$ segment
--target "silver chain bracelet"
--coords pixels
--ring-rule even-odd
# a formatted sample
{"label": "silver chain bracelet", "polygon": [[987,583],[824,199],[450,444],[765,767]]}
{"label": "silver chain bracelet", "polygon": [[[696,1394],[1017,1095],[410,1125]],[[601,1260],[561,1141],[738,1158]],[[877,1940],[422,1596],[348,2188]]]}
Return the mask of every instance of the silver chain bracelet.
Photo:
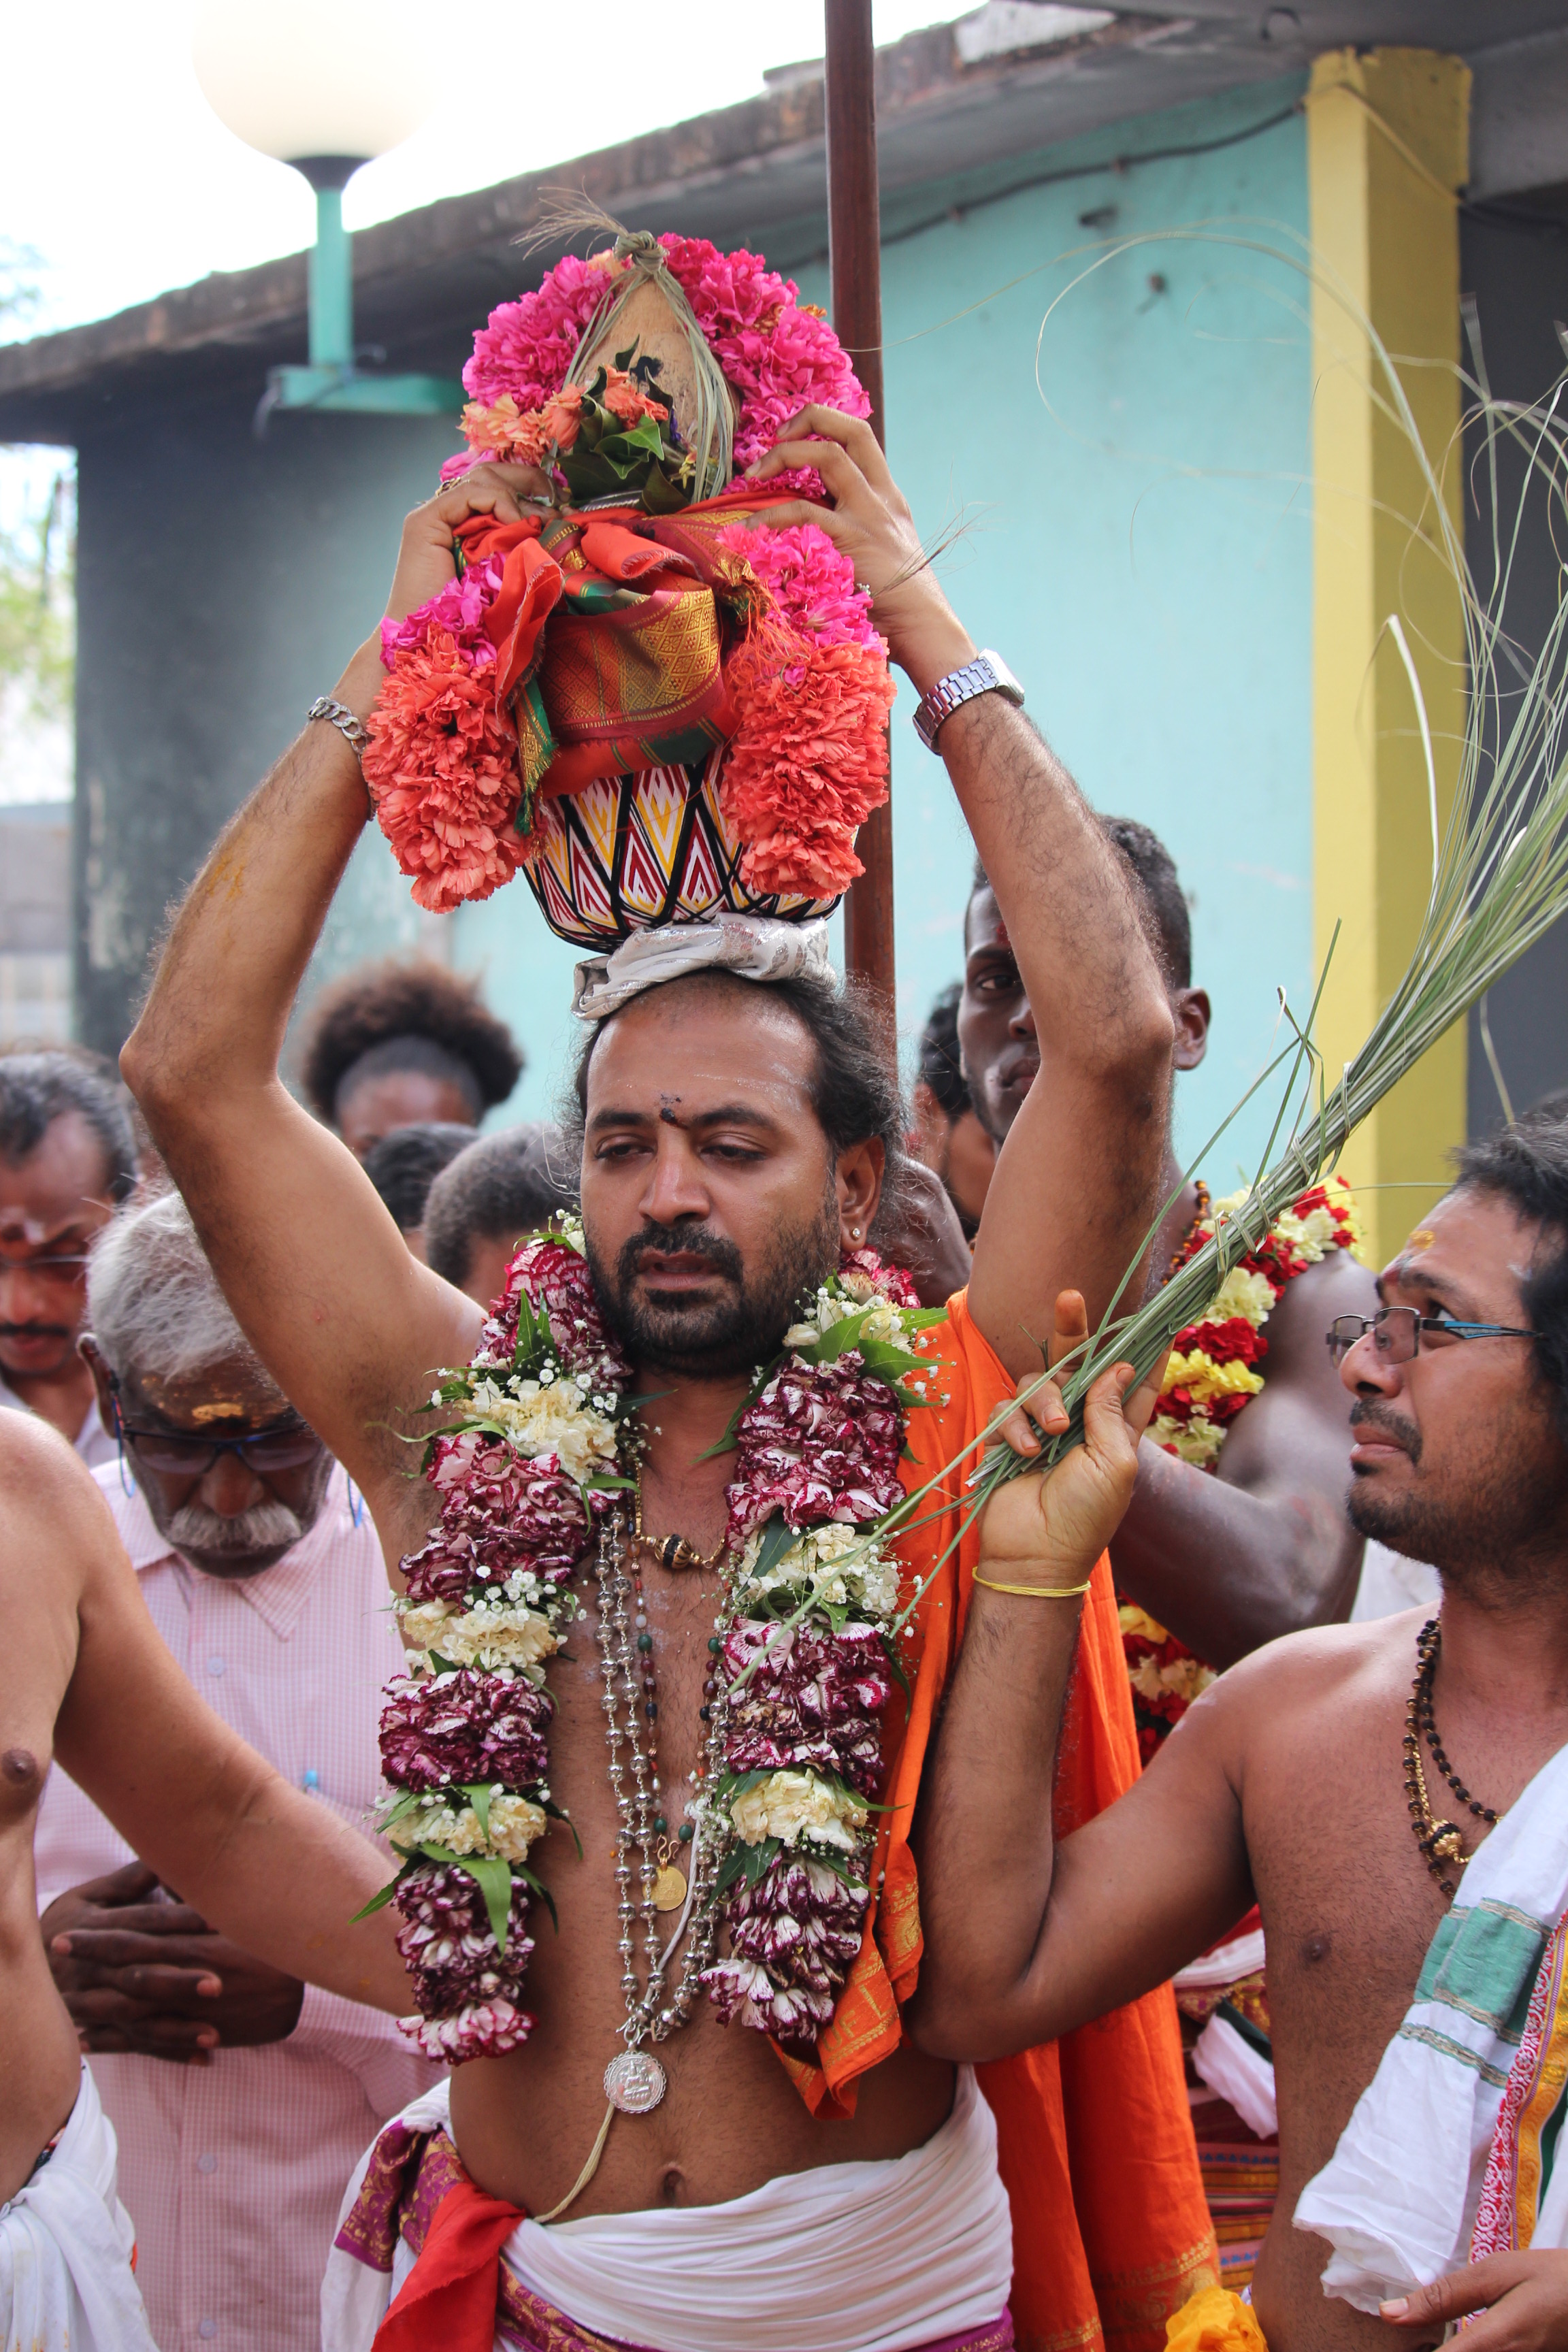
{"label": "silver chain bracelet", "polygon": [[350,709],[331,698],[322,696],[317,698],[306,714],[307,721],[325,720],[338,730],[347,741],[363,765],[363,757],[372,740],[367,730]]}

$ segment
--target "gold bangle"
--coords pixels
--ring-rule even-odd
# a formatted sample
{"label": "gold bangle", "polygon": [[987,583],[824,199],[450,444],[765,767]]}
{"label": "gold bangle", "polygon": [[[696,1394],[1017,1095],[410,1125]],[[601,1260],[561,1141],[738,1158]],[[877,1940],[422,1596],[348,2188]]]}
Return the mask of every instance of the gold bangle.
{"label": "gold bangle", "polygon": [[973,1583],[1002,1593],[1029,1597],[1061,1599],[1079,1597],[1091,1588],[1092,1577],[1078,1586],[1068,1588],[1053,1588],[1001,1582],[986,1578],[975,1570],[973,1576]]}

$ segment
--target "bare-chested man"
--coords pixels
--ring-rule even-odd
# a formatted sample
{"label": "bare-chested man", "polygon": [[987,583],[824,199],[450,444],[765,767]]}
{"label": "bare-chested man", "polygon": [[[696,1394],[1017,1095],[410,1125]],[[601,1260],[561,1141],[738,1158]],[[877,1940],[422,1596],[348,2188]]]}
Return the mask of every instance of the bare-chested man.
{"label": "bare-chested man", "polygon": [[[779,986],[710,971],[649,987],[597,1026],[581,1068],[583,1223],[601,1305],[657,1404],[642,1475],[641,1519],[649,1538],[682,1536],[703,1564],[672,1573],[647,1545],[639,1557],[658,1697],[658,1760],[667,1813],[679,1821],[697,1761],[732,1463],[713,1450],[759,1363],[777,1352],[796,1299],[870,1234],[903,1116],[870,1030],[826,982]],[[292,998],[367,813],[364,782],[340,732],[310,725],[224,836],[182,912],[124,1066],[238,1318],[274,1376],[365,1491],[392,1565],[426,1537],[437,1498],[408,1472],[433,1368],[467,1362],[480,1335],[481,1309],[410,1258],[349,1153],[289,1099],[277,1066]],[[794,2352],[875,2341],[892,2352],[942,2337],[1002,2346],[1013,2262],[989,2115],[949,2066],[890,2035],[815,2115],[764,2039],[700,2005],[693,2023],[660,2046],[668,2091],[650,2116],[618,2118],[569,2220],[636,2219],[637,2299],[616,2307],[603,2266],[584,2282],[592,2305],[551,2306],[561,2343],[572,2326],[677,2352],[788,2341]],[[963,1321],[970,1350],[943,1359],[944,1407],[919,1415],[922,1444],[1009,1393],[1070,1267],[1102,1307],[1139,1244],[1163,1154],[1171,1017],[1124,872],[1070,782],[1020,711],[986,691],[945,720],[939,747],[1000,893],[1037,1003],[1047,1076],[1001,1158]],[[527,2043],[455,2072],[451,2127],[471,2181],[521,2212],[547,2213],[570,2196],[605,2117],[604,2074],[625,2023],[614,1864],[616,1821],[591,1635],[552,1662],[552,1791],[575,1822],[584,1859],[558,1830],[536,1852],[561,1921],[540,1928],[529,1974]],[[1087,2052],[1085,2105],[1117,2108],[1119,2032],[1138,2042],[1118,2082],[1135,2087],[1141,2147],[1098,2189],[1088,2152],[1076,2226],[1056,2053],[1044,2053],[1001,2104],[1034,2150],[1016,2172],[1029,2219],[1012,2283],[1020,2337],[1097,2343],[1104,2321],[1128,2347],[1147,2346],[1211,2254],[1170,2015],[1156,2006]],[[924,693],[975,651],[924,565],[912,523],[868,426],[816,408],[798,417],[756,471],[816,466],[836,504],[771,509],[771,523],[820,522],[851,557],[897,659]],[[409,518],[389,609],[405,614],[451,580],[454,528],[549,487],[524,468],[482,464]],[[664,2256],[699,2278],[719,2253],[698,2231],[700,2210],[766,2190],[795,2211],[744,2277],[677,2325],[660,2283]],[[1086,1705],[1085,1753],[1114,1746],[1124,1786],[1134,1749],[1113,1663]],[[368,716],[383,673],[373,637],[333,690],[352,712]],[[506,2252],[515,2274],[549,2302],[539,2263],[561,2233],[528,2224]],[[806,2200],[816,2167],[859,2167],[854,2197]],[[871,2199],[895,2200],[900,2226],[870,2243],[857,2217]],[[445,2341],[439,2296],[426,2298],[400,2342]],[[1108,1582],[1100,1619],[1117,1639]]]}
{"label": "bare-chested man", "polygon": [[[100,1494],[63,1438],[26,1415],[0,1412],[0,2334],[44,2352],[146,2352],[153,2346],[131,2271],[132,2230],[116,2200],[114,2137],[100,2111],[39,1936],[32,1855],[34,1817],[54,1757],[155,1871],[190,1902],[193,1931],[207,1920],[274,1965],[348,1997],[395,2011],[407,2005],[407,1982],[385,1919],[349,1923],[385,1878],[378,1850],[289,1785],[197,1698],[156,1631]],[[163,1968],[127,1909],[113,1933],[91,1937],[96,1960],[123,1969],[122,1990],[174,2005],[222,1990],[208,1971]]]}
{"label": "bare-chested man", "polygon": [[[924,2048],[979,2060],[1063,2032],[1182,1967],[1258,1902],[1266,1933],[1280,2132],[1280,2201],[1256,2273],[1252,2298],[1272,2352],[1352,2351],[1431,2339],[1458,2311],[1495,2305],[1471,2339],[1489,2352],[1568,2343],[1568,2257],[1554,2236],[1405,2298],[1398,2282],[1463,2268],[1479,2191],[1467,2102],[1489,2082],[1493,2105],[1519,2048],[1520,2001],[1568,1904],[1568,1886],[1522,1896],[1505,1877],[1480,1895],[1490,1836],[1516,1838],[1531,1869],[1565,1852],[1561,1800],[1532,1787],[1568,1741],[1568,1125],[1536,1116],[1460,1155],[1460,1181],[1380,1278],[1381,1311],[1333,1332],[1352,1406],[1351,1512],[1357,1528],[1439,1568],[1444,1595],[1423,1765],[1431,1813],[1407,1794],[1403,1738],[1420,1665],[1420,1613],[1290,1635],[1233,1668],[1196,1701],[1131,1794],[1053,1850],[1050,1790],[1055,1731],[1079,1614],[1071,1601],[978,1591],[927,1792],[921,1877],[927,1949],[914,2025]],[[1357,2108],[1355,2147],[1388,2131],[1381,2061],[1396,2048],[1400,2064],[1437,2069],[1401,2130],[1395,2101],[1389,2199],[1363,2158],[1345,2206],[1358,2241],[1387,2240],[1384,2267],[1356,2262],[1331,2230],[1342,2284],[1320,2287],[1329,2246],[1291,2220],[1309,2181],[1314,2217],[1334,2210],[1322,2173]],[[1047,1589],[1078,1581],[1041,1533],[1041,1486],[1026,1478],[994,1503],[981,1542],[990,1577]],[[1513,1979],[1498,1984],[1499,1937],[1487,1969],[1422,1968],[1450,1900],[1441,1881],[1458,1891],[1450,1934],[1505,1927]],[[1129,1448],[1113,1444],[1118,1469],[1080,1532],[1080,1558],[1109,1538],[1136,1472]],[[1434,2259],[1405,2252],[1410,2221],[1382,2208],[1402,2199],[1426,2226],[1457,2179]],[[1419,1978],[1436,2016],[1400,2035]],[[1463,2112],[1456,2151],[1441,2123],[1452,2095]],[[1552,2084],[1535,2119],[1551,2147]]]}

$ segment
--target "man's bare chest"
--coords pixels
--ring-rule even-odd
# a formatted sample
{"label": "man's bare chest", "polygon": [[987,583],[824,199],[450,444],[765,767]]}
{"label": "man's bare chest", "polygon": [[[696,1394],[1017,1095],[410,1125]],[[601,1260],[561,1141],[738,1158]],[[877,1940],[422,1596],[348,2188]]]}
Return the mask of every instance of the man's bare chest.
{"label": "man's bare chest", "polygon": [[1247,1836],[1268,1942],[1268,2005],[1281,2123],[1282,2172],[1298,2188],[1326,2158],[1409,2005],[1425,1955],[1447,1905],[1415,1843],[1405,1793],[1399,1716],[1380,1713],[1373,1718],[1317,1727],[1313,1754],[1292,1755],[1286,1745],[1248,1773],[1245,1800]]}

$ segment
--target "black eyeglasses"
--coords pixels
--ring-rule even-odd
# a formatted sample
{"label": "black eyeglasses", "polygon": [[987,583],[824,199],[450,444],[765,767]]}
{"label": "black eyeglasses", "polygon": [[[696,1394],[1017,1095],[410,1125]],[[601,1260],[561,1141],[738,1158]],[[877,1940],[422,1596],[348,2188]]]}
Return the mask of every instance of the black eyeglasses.
{"label": "black eyeglasses", "polygon": [[114,1433],[145,1468],[161,1474],[193,1478],[203,1476],[226,1452],[237,1454],[253,1473],[262,1477],[304,1466],[321,1454],[323,1443],[308,1424],[300,1420],[262,1433],[226,1439],[138,1428],[125,1422],[116,1395],[113,1400]]}
{"label": "black eyeglasses", "polygon": [[1383,1307],[1371,1318],[1354,1314],[1338,1316],[1330,1326],[1325,1339],[1332,1360],[1337,1366],[1354,1345],[1369,1331],[1373,1334],[1375,1352],[1381,1361],[1393,1364],[1415,1360],[1424,1333],[1439,1334],[1450,1339],[1469,1339],[1505,1336],[1537,1340],[1545,1335],[1517,1328],[1438,1317],[1423,1317],[1413,1307]]}

